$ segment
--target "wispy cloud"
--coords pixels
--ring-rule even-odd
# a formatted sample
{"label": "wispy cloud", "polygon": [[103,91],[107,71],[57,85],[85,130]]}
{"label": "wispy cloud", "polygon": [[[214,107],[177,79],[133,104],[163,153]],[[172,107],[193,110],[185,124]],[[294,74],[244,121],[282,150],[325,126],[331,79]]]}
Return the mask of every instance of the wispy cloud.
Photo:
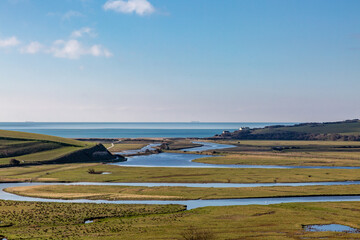
{"label": "wispy cloud", "polygon": [[72,38],[79,38],[83,36],[83,35],[87,35],[91,37],[96,37],[97,35],[93,29],[88,27],[83,27],[85,28],[82,28],[78,30],[73,31],[71,35]]}
{"label": "wispy cloud", "polygon": [[49,12],[45,15],[51,17],[55,17],[59,18],[62,22],[69,21],[70,21],[74,18],[86,17],[85,16],[83,13],[77,11],[71,10],[68,11],[64,13],[62,12]]}
{"label": "wispy cloud", "polygon": [[36,41],[34,42],[32,42],[26,46],[20,49],[21,52],[24,53],[31,54],[35,54],[41,51],[44,47],[43,45]]}
{"label": "wispy cloud", "polygon": [[112,10],[116,12],[129,14],[131,13],[135,13],[142,16],[151,14],[155,12],[155,8],[151,3],[146,0],[109,0],[103,6],[104,10]]}
{"label": "wispy cloud", "polygon": [[58,58],[77,59],[81,57],[82,56],[86,56],[86,55],[98,57],[101,56],[107,57],[111,57],[112,53],[107,49],[101,45],[93,45],[89,47],[84,46],[82,43],[77,40],[72,39],[67,41],[62,40],[58,40],[54,42],[52,46],[47,52]]}
{"label": "wispy cloud", "polygon": [[70,20],[72,18],[77,17],[81,17],[85,16],[81,13],[77,11],[70,10],[63,14],[61,18],[63,19],[61,20]]}
{"label": "wispy cloud", "polygon": [[12,47],[16,46],[20,44],[20,41],[14,36],[11,37],[2,39],[0,39],[0,48],[5,48]]}
{"label": "wispy cloud", "polygon": [[83,56],[104,57],[108,58],[114,55],[110,51],[100,44],[87,45],[78,40],[77,38],[81,37],[85,34],[91,35],[95,34],[93,29],[87,27],[72,32],[70,38],[65,40],[62,39],[54,41],[51,45],[46,46],[36,41],[32,42],[18,50],[24,54],[34,54],[41,53],[51,55],[56,58],[77,59]]}

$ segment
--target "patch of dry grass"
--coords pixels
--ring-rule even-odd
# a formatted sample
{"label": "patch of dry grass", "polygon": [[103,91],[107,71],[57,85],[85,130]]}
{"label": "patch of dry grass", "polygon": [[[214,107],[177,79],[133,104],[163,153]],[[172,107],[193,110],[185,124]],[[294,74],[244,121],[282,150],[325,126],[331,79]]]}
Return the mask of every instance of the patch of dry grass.
{"label": "patch of dry grass", "polygon": [[25,196],[47,198],[76,199],[84,198],[89,199],[116,200],[166,200],[171,199],[175,200],[184,199],[215,199],[238,198],[278,197],[299,196],[318,196],[341,195],[360,195],[360,185],[308,186],[301,186],[293,187],[289,186],[269,187],[254,187],[232,188],[219,188],[175,187],[149,187],[127,186],[105,186],[83,185],[46,185],[42,186],[35,186],[13,187],[5,189],[5,191]]}

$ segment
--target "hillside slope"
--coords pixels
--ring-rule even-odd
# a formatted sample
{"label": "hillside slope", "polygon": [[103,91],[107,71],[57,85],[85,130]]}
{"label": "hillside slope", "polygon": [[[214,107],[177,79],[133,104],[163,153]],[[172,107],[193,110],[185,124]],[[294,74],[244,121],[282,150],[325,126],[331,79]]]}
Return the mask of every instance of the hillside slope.
{"label": "hillside slope", "polygon": [[222,135],[217,135],[213,138],[218,139],[237,139],[260,140],[332,140],[355,141],[360,141],[360,120],[356,119],[354,120],[349,120],[338,122],[310,123],[306,123],[298,124],[291,126],[268,126],[263,128],[259,128],[240,130],[230,133],[225,131]]}
{"label": "hillside slope", "polygon": [[0,167],[38,164],[59,163],[85,162],[108,161],[114,160],[117,157],[113,155],[101,144],[97,145],[96,144],[58,137],[39,134],[11,131],[0,130]]}
{"label": "hillside slope", "polygon": [[4,130],[0,130],[0,141],[1,139],[14,140],[23,140],[27,141],[32,140],[44,142],[50,142],[59,143],[63,145],[74,146],[82,147],[88,145],[88,143],[71,139],[54,136],[45,135],[41,134],[31,133],[15,131]]}

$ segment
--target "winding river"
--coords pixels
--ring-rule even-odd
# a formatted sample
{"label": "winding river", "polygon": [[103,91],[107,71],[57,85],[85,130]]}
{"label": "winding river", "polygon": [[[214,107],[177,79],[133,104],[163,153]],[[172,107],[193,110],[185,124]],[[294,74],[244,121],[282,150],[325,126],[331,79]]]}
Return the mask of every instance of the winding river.
{"label": "winding river", "polygon": [[135,154],[142,153],[146,152],[146,150],[155,150],[155,147],[157,147],[161,145],[161,143],[151,143],[153,144],[149,144],[140,149],[132,150],[128,150],[120,152],[117,154],[127,155],[131,155]]}
{"label": "winding river", "polygon": [[[21,186],[52,185],[102,185],[125,186],[144,186],[148,187],[165,186],[203,187],[214,187],[218,188],[229,187],[260,187],[283,186],[303,186],[326,185],[347,185],[360,184],[360,181],[348,181],[344,182],[318,182],[296,183],[108,183],[92,182],[64,183],[8,183],[0,184],[0,199],[4,200],[27,201],[52,202],[90,203],[134,204],[180,204],[187,205],[187,209],[192,209],[200,207],[215,206],[246,205],[258,204],[262,205],[297,202],[313,202],[360,201],[360,196],[323,196],[301,197],[283,197],[261,198],[227,199],[205,200],[183,200],[179,201],[175,200],[164,201],[156,200],[123,200],[119,201],[97,200],[78,199],[74,200],[54,199],[49,199],[20,196],[3,191],[5,188]],[[278,166],[256,165],[223,165],[207,164],[192,162],[192,160],[204,157],[209,157],[209,155],[172,153],[161,153],[151,155],[131,157],[127,162],[115,163],[113,165],[130,166],[163,167],[199,167],[256,168],[326,168],[349,169],[359,169],[360,167],[323,167],[301,166]],[[211,143],[200,143],[204,146],[190,149],[184,149],[184,151],[191,152],[196,152],[234,147],[231,145],[227,145]]]}
{"label": "winding river", "polygon": [[[3,189],[10,187],[30,186],[45,185],[66,185],[59,183],[7,183],[5,184],[0,184],[0,199],[4,200],[25,201],[52,202],[84,203],[96,203],[125,204],[177,204],[186,205],[188,210],[201,207],[214,206],[248,205],[254,205],[252,204],[263,205],[298,202],[326,202],[349,201],[360,201],[360,196],[323,196],[301,197],[283,197],[261,198],[228,199],[202,200],[170,200],[166,201],[160,200],[118,200],[114,201],[102,200],[74,199],[76,200],[52,199],[38,198],[21,196],[5,192]],[[107,183],[98,183],[95,185],[107,185]],[[74,183],[70,185],[75,185],[79,183]],[[80,183],[83,185],[86,183]],[[129,185],[128,183],[123,185]]]}
{"label": "winding river", "polygon": [[[214,157],[211,155],[196,154],[186,153],[158,153],[160,154],[145,155],[141,155],[127,158],[129,159],[125,162],[112,163],[112,165],[124,166],[131,167],[172,167],[195,168],[251,168],[274,169],[360,169],[360,166],[355,167],[337,166],[292,166],[270,165],[245,165],[223,164],[210,164],[197,162],[193,162],[193,160],[203,158]],[[199,147],[184,149],[181,151],[188,152],[200,152],[210,150],[215,150],[227,148],[236,147],[234,145],[230,145],[220,144],[205,142],[193,142],[198,144],[202,144],[204,146]],[[142,149],[150,149],[157,145],[151,144]],[[134,150],[134,152],[138,151],[142,150]]]}

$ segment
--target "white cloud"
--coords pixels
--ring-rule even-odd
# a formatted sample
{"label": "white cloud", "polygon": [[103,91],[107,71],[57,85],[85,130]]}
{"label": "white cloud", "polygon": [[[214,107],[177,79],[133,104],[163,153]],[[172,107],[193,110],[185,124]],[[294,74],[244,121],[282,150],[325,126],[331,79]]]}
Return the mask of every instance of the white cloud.
{"label": "white cloud", "polygon": [[107,57],[111,57],[112,53],[104,47],[101,45],[94,45],[90,47],[85,47],[82,43],[77,40],[72,39],[67,41],[62,40],[58,40],[54,42],[52,47],[49,49],[48,53],[52,54],[55,57],[60,58],[77,59],[81,57],[82,56],[86,56],[86,55],[98,57],[101,56]]}
{"label": "white cloud", "polygon": [[145,15],[150,14],[155,12],[155,8],[153,7],[151,3],[146,0],[109,0],[104,4],[103,8],[106,10],[111,10],[122,13],[132,13],[134,12],[139,15]]}
{"label": "white cloud", "polygon": [[111,57],[112,55],[112,53],[102,46],[100,45],[92,45],[94,46],[90,47],[88,51],[90,55],[95,56],[100,56]]}
{"label": "white cloud", "polygon": [[20,41],[14,36],[9,38],[4,39],[0,39],[0,48],[3,48],[12,47],[16,46],[20,44]]}
{"label": "white cloud", "polygon": [[83,27],[85,28],[82,28],[78,30],[72,32],[71,37],[74,38],[79,38],[83,36],[85,34],[86,34],[92,37],[96,37],[97,34],[95,33],[93,29],[88,27]]}
{"label": "white cloud", "polygon": [[39,52],[43,49],[44,46],[38,42],[34,41],[36,42],[32,42],[20,50],[23,53],[31,54],[35,54]]}
{"label": "white cloud", "polygon": [[[19,52],[25,54],[34,54],[41,53],[51,55],[57,58],[77,59],[83,56],[104,57],[108,58],[114,56],[108,49],[103,46],[99,44],[89,44],[91,45],[84,44],[76,38],[80,38],[86,34],[92,36],[97,36],[92,28],[84,27],[84,28],[74,31],[71,35],[69,39],[63,40],[58,40],[49,45],[45,45],[37,41],[34,41],[26,44],[22,44],[18,49]],[[14,36],[8,38],[0,39],[0,48],[5,48],[14,47],[20,45],[20,41]]]}

